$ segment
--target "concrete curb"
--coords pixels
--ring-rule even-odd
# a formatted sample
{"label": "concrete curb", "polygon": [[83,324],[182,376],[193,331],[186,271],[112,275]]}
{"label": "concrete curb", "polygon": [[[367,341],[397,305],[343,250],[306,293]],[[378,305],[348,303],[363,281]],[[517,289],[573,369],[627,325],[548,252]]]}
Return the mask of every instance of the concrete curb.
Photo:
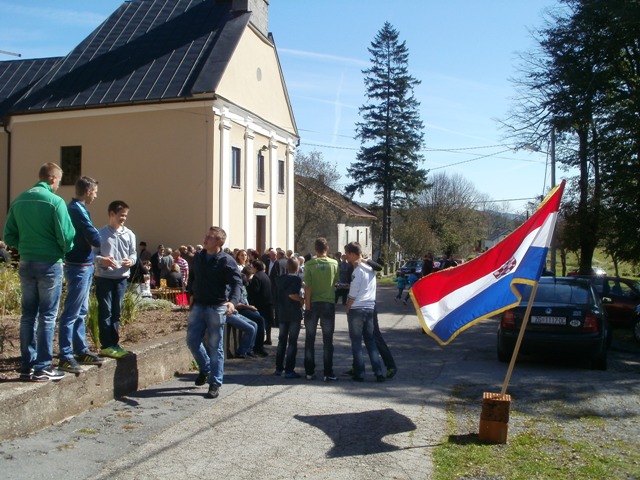
{"label": "concrete curb", "polygon": [[93,408],[99,407],[114,399],[165,381],[173,377],[176,372],[188,370],[191,366],[192,356],[185,343],[185,332],[181,331],[149,342],[136,345],[131,348],[133,354],[120,360],[107,359],[102,366],[85,366],[85,372],[77,376],[68,373],[60,382],[34,383],[16,381],[0,384],[0,403],[2,407],[0,418],[0,440],[6,440],[34,432]]}

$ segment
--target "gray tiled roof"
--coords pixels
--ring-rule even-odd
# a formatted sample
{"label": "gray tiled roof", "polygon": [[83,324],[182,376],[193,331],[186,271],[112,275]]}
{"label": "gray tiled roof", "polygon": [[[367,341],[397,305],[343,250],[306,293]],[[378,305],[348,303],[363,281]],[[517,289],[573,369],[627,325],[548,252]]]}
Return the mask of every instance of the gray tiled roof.
{"label": "gray tiled roof", "polygon": [[47,110],[181,99],[214,92],[239,40],[249,21],[250,12],[232,12],[231,0],[138,0],[124,3],[88,37],[40,78],[24,96],[13,105],[12,112],[30,112]]}
{"label": "gray tiled roof", "polygon": [[350,217],[355,217],[373,220],[378,219],[371,211],[353,202],[343,195],[317,180],[312,178],[295,175],[295,182],[301,187],[315,194],[320,200],[328,203]]}
{"label": "gray tiled roof", "polygon": [[5,61],[0,62],[0,122],[5,115],[14,103],[58,61],[61,60],[61,57],[54,58],[34,59],[23,60]]}

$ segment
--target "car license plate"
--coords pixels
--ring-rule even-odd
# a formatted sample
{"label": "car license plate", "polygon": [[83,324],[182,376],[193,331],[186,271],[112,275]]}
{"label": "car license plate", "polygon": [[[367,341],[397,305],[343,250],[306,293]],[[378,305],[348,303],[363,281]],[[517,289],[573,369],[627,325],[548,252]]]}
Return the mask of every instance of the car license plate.
{"label": "car license plate", "polygon": [[546,316],[531,316],[531,324],[548,325],[566,325],[566,317]]}

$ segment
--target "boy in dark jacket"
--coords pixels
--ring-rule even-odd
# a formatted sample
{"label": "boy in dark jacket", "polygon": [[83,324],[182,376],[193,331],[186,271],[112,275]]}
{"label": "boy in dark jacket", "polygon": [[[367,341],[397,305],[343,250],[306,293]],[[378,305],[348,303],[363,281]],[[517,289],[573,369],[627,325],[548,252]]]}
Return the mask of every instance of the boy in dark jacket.
{"label": "boy in dark jacket", "polygon": [[278,310],[279,314],[279,331],[275,375],[281,375],[284,369],[286,379],[298,378],[302,376],[295,372],[295,368],[297,349],[297,342],[301,326],[304,298],[300,295],[302,287],[302,279],[297,275],[299,266],[298,261],[294,258],[288,258],[286,264],[287,274],[276,278]]}

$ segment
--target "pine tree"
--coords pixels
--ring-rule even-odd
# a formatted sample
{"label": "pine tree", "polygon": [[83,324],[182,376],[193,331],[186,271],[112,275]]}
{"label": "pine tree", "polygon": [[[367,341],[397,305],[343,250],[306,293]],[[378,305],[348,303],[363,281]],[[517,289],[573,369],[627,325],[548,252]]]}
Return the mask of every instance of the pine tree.
{"label": "pine tree", "polygon": [[376,36],[369,49],[372,66],[363,71],[367,101],[359,110],[362,122],[357,123],[356,136],[362,144],[355,160],[348,170],[349,176],[355,181],[346,188],[347,195],[352,195],[356,192],[363,193],[365,188],[373,188],[376,200],[382,203],[382,228],[381,245],[388,253],[391,242],[391,208],[405,206],[413,195],[426,187],[426,171],[419,169],[418,165],[422,158],[419,152],[423,144],[423,125],[418,112],[419,102],[414,98],[413,89],[421,82],[408,74],[408,52],[405,42],[399,43],[398,32],[387,21]]}

